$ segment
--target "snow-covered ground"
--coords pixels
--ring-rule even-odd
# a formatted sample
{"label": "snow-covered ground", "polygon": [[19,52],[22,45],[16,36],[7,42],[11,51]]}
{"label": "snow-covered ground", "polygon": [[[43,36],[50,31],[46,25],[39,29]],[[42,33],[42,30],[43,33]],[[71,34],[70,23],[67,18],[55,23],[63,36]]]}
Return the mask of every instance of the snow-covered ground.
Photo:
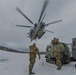
{"label": "snow-covered ground", "polygon": [[[29,55],[28,54],[16,53],[8,52],[4,51],[0,51],[0,68],[0,75],[28,75],[28,71],[29,59]],[[52,64],[47,63],[46,64],[44,55],[41,55],[41,59],[39,60],[37,55],[37,57],[36,62],[34,66],[33,71],[33,72],[37,73],[34,75],[76,75],[76,70],[74,64],[75,66],[75,62],[70,63],[61,67],[63,68],[60,70],[56,70],[56,66]],[[1,60],[1,59],[5,59],[3,60]]]}

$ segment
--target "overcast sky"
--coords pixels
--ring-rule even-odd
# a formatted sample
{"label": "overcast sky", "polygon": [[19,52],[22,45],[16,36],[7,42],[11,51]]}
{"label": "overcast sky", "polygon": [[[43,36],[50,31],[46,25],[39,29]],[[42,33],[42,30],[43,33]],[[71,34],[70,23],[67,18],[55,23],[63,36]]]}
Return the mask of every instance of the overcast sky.
{"label": "overcast sky", "polygon": [[47,27],[45,28],[54,32],[53,34],[52,34],[48,32],[46,32],[44,36],[39,40],[38,40],[31,42],[29,37],[28,39],[27,37],[27,33],[28,33],[30,29],[24,28],[16,27],[16,23],[17,24],[32,25],[31,26],[33,25],[29,23],[16,9],[16,7],[19,7],[31,20],[35,23],[38,21],[40,14],[43,4],[44,0],[0,0],[0,45],[3,45],[15,48],[29,48],[27,47],[33,43],[33,42],[37,43],[37,47],[38,46],[40,50],[44,50],[49,43],[50,45],[50,43],[54,36],[55,37],[56,37],[60,39],[60,41],[67,42],[65,43],[70,43],[72,42],[72,38],[76,37],[76,20],[75,22],[76,18],[76,0],[49,0],[48,6],[47,7],[45,11],[46,15],[47,14],[44,20],[45,23],[47,23],[61,19],[63,19],[63,21],[62,22],[50,25]]}

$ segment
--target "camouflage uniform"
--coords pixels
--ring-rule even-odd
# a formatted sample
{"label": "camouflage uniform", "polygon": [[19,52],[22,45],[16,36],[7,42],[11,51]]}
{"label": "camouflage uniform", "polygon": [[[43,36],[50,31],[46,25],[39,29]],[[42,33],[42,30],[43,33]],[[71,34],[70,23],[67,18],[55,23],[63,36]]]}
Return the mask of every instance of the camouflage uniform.
{"label": "camouflage uniform", "polygon": [[29,68],[29,72],[31,75],[32,71],[32,70],[34,66],[36,55],[37,53],[38,55],[40,60],[40,56],[38,48],[35,46],[35,42],[32,46],[29,46],[30,49],[30,53],[29,58],[30,56],[29,61],[30,61]]}
{"label": "camouflage uniform", "polygon": [[53,54],[56,59],[56,65],[58,66],[57,69],[58,70],[62,69],[61,68],[61,64],[62,66],[61,61],[61,56],[62,58],[60,51],[56,49],[58,49],[58,46],[57,46],[59,43],[59,39],[55,38],[54,38],[53,42],[52,51]]}
{"label": "camouflage uniform", "polygon": [[53,45],[57,45],[58,43],[58,42],[57,38],[54,38],[53,41]]}
{"label": "camouflage uniform", "polygon": [[56,59],[56,65],[58,66],[57,69],[58,70],[62,69],[61,68],[61,64],[62,66],[61,61],[61,53],[57,50],[55,49],[53,52],[54,55]]}

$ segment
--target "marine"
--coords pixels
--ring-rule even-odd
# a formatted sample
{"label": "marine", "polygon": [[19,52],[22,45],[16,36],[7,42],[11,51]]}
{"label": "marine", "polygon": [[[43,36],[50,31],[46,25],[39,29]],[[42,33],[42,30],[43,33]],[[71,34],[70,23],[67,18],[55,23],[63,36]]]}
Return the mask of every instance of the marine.
{"label": "marine", "polygon": [[30,50],[29,59],[30,62],[29,67],[29,74],[36,74],[32,72],[32,70],[34,66],[34,64],[36,60],[36,55],[38,54],[40,60],[40,56],[39,49],[37,48],[35,43],[32,44],[34,45],[29,46]]}
{"label": "marine", "polygon": [[58,66],[57,69],[58,70],[60,70],[62,65],[61,58],[62,56],[59,50],[57,50],[57,44],[59,44],[59,39],[55,38],[54,38],[52,42],[52,52],[54,56],[56,59],[56,65]]}
{"label": "marine", "polygon": [[56,65],[58,66],[57,69],[58,70],[60,70],[62,65],[61,60],[61,53],[56,49],[54,49],[53,54],[55,56],[56,60]]}

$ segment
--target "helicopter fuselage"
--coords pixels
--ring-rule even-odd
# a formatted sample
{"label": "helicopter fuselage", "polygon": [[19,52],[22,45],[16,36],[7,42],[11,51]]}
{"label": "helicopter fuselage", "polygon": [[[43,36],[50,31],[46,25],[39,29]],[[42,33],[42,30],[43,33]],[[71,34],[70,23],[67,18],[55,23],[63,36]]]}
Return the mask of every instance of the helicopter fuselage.
{"label": "helicopter fuselage", "polygon": [[40,22],[42,23],[38,23],[37,26],[31,29],[30,28],[29,37],[31,38],[31,42],[33,40],[36,40],[38,38],[39,39],[44,35],[45,31],[44,32],[45,24],[44,22]]}
{"label": "helicopter fuselage", "polygon": [[23,16],[25,17],[23,18],[25,18],[33,25],[35,26],[29,26],[21,25],[17,25],[15,26],[22,27],[31,28],[28,34],[28,37],[32,40],[30,41],[34,40],[39,39],[44,35],[46,31],[52,33],[54,33],[52,31],[48,30],[45,29],[45,27],[51,24],[58,23],[56,22],[61,22],[63,20],[59,20],[49,23],[47,23],[47,24],[43,22],[44,19],[46,15],[46,12],[44,15],[44,12],[47,6],[49,1],[47,0],[45,0],[43,6],[38,20],[37,23],[32,22],[32,20],[27,17],[17,6],[16,10]]}

